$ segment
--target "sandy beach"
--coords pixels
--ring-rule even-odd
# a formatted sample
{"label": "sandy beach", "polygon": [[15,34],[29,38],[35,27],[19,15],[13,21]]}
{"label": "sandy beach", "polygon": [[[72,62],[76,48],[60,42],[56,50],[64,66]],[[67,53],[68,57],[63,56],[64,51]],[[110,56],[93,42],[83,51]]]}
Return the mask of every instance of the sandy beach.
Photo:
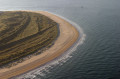
{"label": "sandy beach", "polygon": [[10,68],[0,69],[0,79],[7,79],[21,74],[29,71],[35,68],[45,64],[50,61],[61,55],[63,53],[75,43],[79,36],[79,34],[75,27],[74,26],[63,19],[53,14],[43,11],[28,11],[30,12],[34,12],[42,14],[50,18],[59,24],[60,34],[58,38],[55,42],[53,46],[48,49],[41,54],[36,56],[34,56],[31,58],[21,63],[20,63],[17,65]]}

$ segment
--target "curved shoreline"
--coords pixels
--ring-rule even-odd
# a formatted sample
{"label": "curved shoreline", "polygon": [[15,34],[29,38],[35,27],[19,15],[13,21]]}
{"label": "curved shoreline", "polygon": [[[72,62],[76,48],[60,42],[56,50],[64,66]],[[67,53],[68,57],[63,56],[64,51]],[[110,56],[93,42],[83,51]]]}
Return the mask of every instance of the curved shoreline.
{"label": "curved shoreline", "polygon": [[76,28],[74,28],[72,24],[69,23],[63,19],[57,16],[47,12],[43,11],[28,11],[30,12],[34,12],[42,14],[50,18],[56,22],[60,25],[59,27],[60,31],[60,35],[57,40],[56,40],[54,45],[50,48],[42,53],[42,54],[35,56],[28,60],[24,61],[24,62],[12,67],[8,69],[7,68],[5,69],[1,69],[0,72],[0,78],[4,79],[12,77],[23,73],[33,69],[50,61],[61,55],[63,53],[74,44],[77,40],[79,36],[79,34]]}

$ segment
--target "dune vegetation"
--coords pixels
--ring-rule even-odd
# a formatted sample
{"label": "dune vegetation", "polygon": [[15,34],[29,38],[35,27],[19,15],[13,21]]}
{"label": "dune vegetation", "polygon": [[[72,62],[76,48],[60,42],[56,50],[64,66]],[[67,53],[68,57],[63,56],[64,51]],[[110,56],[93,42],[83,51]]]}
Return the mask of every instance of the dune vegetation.
{"label": "dune vegetation", "polygon": [[35,53],[37,51],[43,48],[47,48],[51,46],[54,42],[58,35],[58,24],[54,21],[47,17],[38,13],[29,12],[21,11],[5,11],[0,13],[0,67],[1,67],[14,61],[17,61],[22,58]]}

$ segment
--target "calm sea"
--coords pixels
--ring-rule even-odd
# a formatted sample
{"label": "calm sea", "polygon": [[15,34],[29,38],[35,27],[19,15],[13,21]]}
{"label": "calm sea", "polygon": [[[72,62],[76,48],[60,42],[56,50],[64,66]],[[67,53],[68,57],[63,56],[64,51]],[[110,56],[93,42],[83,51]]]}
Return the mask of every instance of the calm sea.
{"label": "calm sea", "polygon": [[[0,9],[1,11],[6,10],[43,10],[51,12],[62,16],[74,22],[80,26],[83,30],[86,37],[84,37],[85,41],[77,47],[77,49],[73,52],[68,55],[70,56],[65,56],[61,57],[59,61],[57,59],[37,69],[26,74],[24,74],[18,77],[15,77],[15,79],[120,79],[120,0],[0,0]],[[52,65],[48,65],[48,64],[52,63]]]}

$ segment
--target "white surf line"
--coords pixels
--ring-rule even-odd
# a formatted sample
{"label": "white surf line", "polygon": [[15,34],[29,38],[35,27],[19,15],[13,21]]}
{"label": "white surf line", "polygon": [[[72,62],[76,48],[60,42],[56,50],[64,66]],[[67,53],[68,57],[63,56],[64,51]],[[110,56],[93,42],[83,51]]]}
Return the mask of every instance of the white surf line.
{"label": "white surf line", "polygon": [[[65,20],[71,24],[78,30],[79,34],[80,35],[78,39],[74,44],[75,45],[73,45],[65,52],[60,56],[49,62],[43,65],[38,68],[31,70],[31,71],[24,74],[20,75],[16,77],[11,78],[14,79],[23,79],[27,78],[32,79],[36,77],[36,75],[42,76],[42,77],[46,75],[46,73],[50,73],[49,70],[50,69],[54,68],[56,65],[62,65],[73,56],[71,54],[76,50],[79,45],[83,44],[84,41],[86,36],[83,31],[81,27],[72,21],[71,21],[64,17],[50,12],[47,12],[52,14],[53,14]],[[48,11],[44,11],[46,12]]]}

